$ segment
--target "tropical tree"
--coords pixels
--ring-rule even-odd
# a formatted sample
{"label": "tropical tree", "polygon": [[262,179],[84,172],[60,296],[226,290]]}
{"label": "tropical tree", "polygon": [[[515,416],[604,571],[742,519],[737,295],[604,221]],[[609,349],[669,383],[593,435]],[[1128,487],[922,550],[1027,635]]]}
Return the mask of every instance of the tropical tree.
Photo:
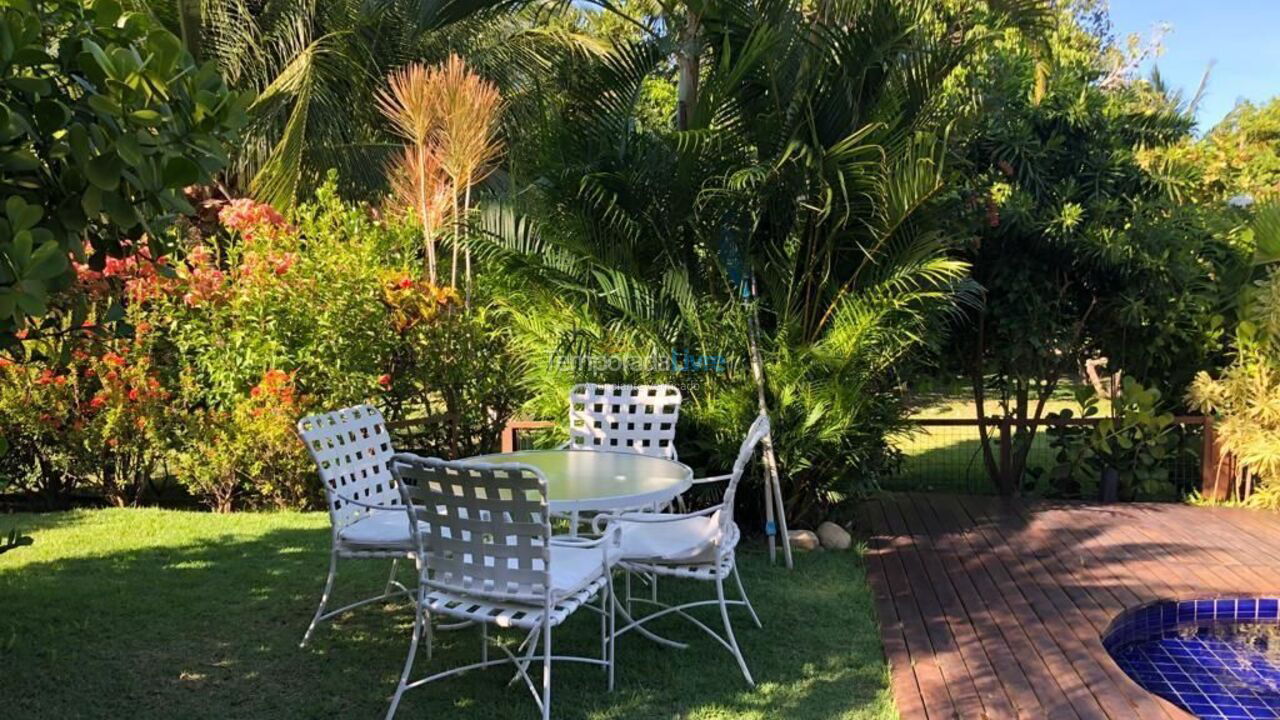
{"label": "tropical tree", "polygon": [[[1193,121],[1187,107],[1164,93],[1160,82],[1116,75],[1117,58],[1105,39],[1083,29],[1071,6],[1057,11],[1055,28],[1047,40],[1051,62],[1047,83],[1036,68],[1044,57],[1016,33],[1003,37],[968,68],[984,109],[965,130],[956,158],[956,189],[945,198],[957,222],[958,256],[972,265],[973,278],[982,286],[984,302],[972,309],[955,337],[955,353],[971,383],[980,426],[984,466],[1003,493],[1018,492],[1039,420],[1062,380],[1076,376],[1084,362],[1104,358],[1112,372],[1124,371],[1143,384],[1174,389],[1164,395],[1178,397],[1197,369],[1209,367],[1223,348],[1225,318],[1220,314],[1241,263],[1228,238],[1229,225],[1214,213],[1182,202],[1171,176],[1143,162],[1143,152],[1189,139]],[[1011,421],[1014,431],[1002,449],[995,425]]]}
{"label": "tropical tree", "polygon": [[[536,176],[486,213],[486,228],[496,240],[496,255],[539,287],[578,299],[606,331],[640,337],[656,348],[679,346],[744,355],[757,317],[769,399],[780,428],[779,453],[790,476],[788,504],[792,513],[817,514],[858,486],[832,478],[873,478],[886,464],[881,433],[895,422],[894,400],[884,392],[893,364],[926,343],[927,331],[940,314],[975,296],[965,282],[966,265],[950,256],[929,202],[944,186],[949,81],[976,50],[1013,24],[1032,29],[1047,16],[1042,2],[972,4],[882,0],[829,2],[819,14],[792,0],[710,2],[697,5],[698,43],[691,47],[687,27],[636,19],[636,25],[660,28],[580,69],[568,100],[550,129],[540,129],[540,143],[557,151]],[[636,110],[649,78],[683,76],[682,57],[697,56],[696,92],[680,91],[674,125],[656,130],[636,121]],[[749,381],[733,392],[706,392],[704,414],[736,427],[757,406]],[[727,325],[738,328],[736,338],[715,334]]]}
{"label": "tropical tree", "polygon": [[423,3],[406,0],[367,2],[360,0],[133,0],[148,7],[184,37],[191,52],[215,61],[227,81],[235,88],[250,91],[257,97],[249,110],[251,120],[225,182],[237,191],[251,190],[258,199],[284,209],[321,183],[329,169],[337,168],[347,193],[366,193],[386,187],[385,168],[402,147],[388,135],[374,96],[387,74],[411,62],[438,62],[455,53],[465,58],[473,70],[496,83],[509,101],[539,103],[540,80],[558,55],[595,51],[597,45],[566,23],[547,23],[546,18],[573,11],[557,5],[510,10],[495,2]]}
{"label": "tropical tree", "polygon": [[1233,499],[1245,501],[1254,506],[1280,509],[1280,204],[1272,203],[1260,209],[1244,233],[1244,241],[1253,247],[1253,277],[1238,298],[1242,316],[1235,333],[1232,362],[1215,376],[1203,371],[1198,374],[1188,393],[1188,400],[1205,412],[1218,415],[1216,430],[1226,458],[1231,458],[1230,468],[1218,468],[1232,472]]}

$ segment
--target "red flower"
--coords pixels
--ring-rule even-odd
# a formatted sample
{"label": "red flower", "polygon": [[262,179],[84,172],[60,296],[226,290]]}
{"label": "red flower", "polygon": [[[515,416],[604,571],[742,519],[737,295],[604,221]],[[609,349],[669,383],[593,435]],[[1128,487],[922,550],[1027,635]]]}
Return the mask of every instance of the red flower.
{"label": "red flower", "polygon": [[140,397],[140,392],[135,388],[131,388],[128,393],[128,399],[131,401],[138,401]]}
{"label": "red flower", "polygon": [[384,389],[388,389],[391,385],[392,381],[392,378],[390,374],[383,374],[378,378],[378,382]]}
{"label": "red flower", "polygon": [[90,402],[90,406],[95,409],[98,409],[102,407],[106,404],[106,399],[101,395],[96,395]]}

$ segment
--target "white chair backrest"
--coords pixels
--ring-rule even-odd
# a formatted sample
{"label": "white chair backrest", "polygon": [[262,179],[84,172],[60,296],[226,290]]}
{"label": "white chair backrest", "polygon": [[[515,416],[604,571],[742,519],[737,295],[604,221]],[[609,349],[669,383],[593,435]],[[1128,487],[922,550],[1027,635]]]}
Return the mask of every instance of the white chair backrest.
{"label": "white chair backrest", "polygon": [[547,506],[547,484],[545,476],[535,467],[519,464],[496,465],[461,461],[453,462],[398,453],[392,460],[392,472],[396,476],[403,502],[412,509],[412,516],[430,528],[423,538],[427,559],[422,582],[435,589],[502,600],[542,603],[551,587],[549,573],[551,527]]}
{"label": "white chair backrest", "polygon": [[339,495],[367,504],[382,506],[399,506],[401,499],[388,465],[394,451],[383,416],[377,408],[366,404],[305,417],[298,421],[297,430],[315,464],[324,488],[332,523],[335,528],[345,527],[364,511],[362,507],[345,502]]}
{"label": "white chair backrest", "polygon": [[719,521],[721,533],[727,532],[733,524],[733,511],[737,487],[754,455],[757,445],[770,432],[771,426],[768,416],[762,413],[757,418],[751,425],[745,438],[733,466],[731,475],[723,499],[723,509],[719,511]]}
{"label": "white chair backrest", "polygon": [[579,384],[570,391],[569,430],[571,449],[628,452],[669,459],[676,459],[675,435],[682,396],[679,389],[669,385],[641,385]]}

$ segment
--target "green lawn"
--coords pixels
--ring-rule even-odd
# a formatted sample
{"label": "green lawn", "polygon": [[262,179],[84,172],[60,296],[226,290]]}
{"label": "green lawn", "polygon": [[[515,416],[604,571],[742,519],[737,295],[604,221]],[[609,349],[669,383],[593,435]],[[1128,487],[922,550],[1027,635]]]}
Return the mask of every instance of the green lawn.
{"label": "green lawn", "polygon": [[[324,579],[329,534],[326,515],[288,513],[219,515],[146,509],[0,516],[0,532],[16,526],[34,537],[35,544],[0,556],[0,692],[6,718],[379,718],[384,713],[404,658],[412,616],[406,605],[365,607],[320,630],[309,649],[297,648]],[[655,628],[692,638],[690,650],[665,650],[631,634],[618,642],[618,688],[607,695],[600,669],[563,664],[556,667],[553,711],[556,718],[896,718],[862,566],[855,553],[799,555],[794,573],[770,565],[760,552],[744,552],[739,564],[766,629],[756,630],[743,615],[736,627],[760,688],[747,692],[729,654],[674,619]],[[509,673],[501,669],[472,673],[408,692],[397,718],[534,718],[537,712],[526,690],[505,688]],[[383,561],[352,561],[339,568],[339,599],[382,585],[387,567]],[[458,664],[478,655],[478,631],[439,633],[436,659],[428,666],[420,655],[419,668]],[[582,613],[556,632],[557,651],[591,653],[597,649],[598,621]],[[662,589],[671,596],[715,592],[710,586],[671,580]]]}

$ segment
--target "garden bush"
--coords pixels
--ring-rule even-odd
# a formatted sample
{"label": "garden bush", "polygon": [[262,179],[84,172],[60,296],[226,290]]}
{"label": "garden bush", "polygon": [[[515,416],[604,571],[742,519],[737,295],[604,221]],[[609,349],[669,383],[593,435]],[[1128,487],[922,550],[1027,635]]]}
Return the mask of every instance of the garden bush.
{"label": "garden bush", "polygon": [[172,255],[111,259],[101,272],[77,262],[74,292],[84,296],[92,318],[120,303],[125,337],[73,334],[42,340],[45,355],[68,360],[43,366],[7,362],[0,370],[0,424],[15,440],[5,468],[15,483],[56,503],[75,490],[98,492],[115,505],[139,504],[172,478],[203,504],[222,511],[245,507],[317,508],[321,491],[293,425],[305,414],[370,401],[384,408],[393,420],[436,414],[441,421],[413,437],[414,447],[434,454],[461,456],[494,449],[502,428],[525,398],[498,307],[484,301],[465,311],[454,292],[420,280],[419,239],[413,229],[381,218],[373,208],[341,201],[333,178],[287,218],[266,205],[243,199],[208,203],[219,221],[211,228],[188,223],[171,238]]}
{"label": "garden bush", "polygon": [[22,329],[37,334],[65,332],[85,321],[85,307],[68,304],[61,293],[75,282],[68,253],[100,271],[109,258],[123,258],[155,241],[171,219],[194,210],[182,193],[185,187],[208,180],[227,163],[225,148],[244,119],[245,98],[228,90],[213,64],[197,67],[178,39],[145,12],[124,12],[117,0],[43,0],[6,4],[0,11],[0,185],[4,194],[4,216],[0,224],[0,351],[24,357],[28,346],[15,335]]}

